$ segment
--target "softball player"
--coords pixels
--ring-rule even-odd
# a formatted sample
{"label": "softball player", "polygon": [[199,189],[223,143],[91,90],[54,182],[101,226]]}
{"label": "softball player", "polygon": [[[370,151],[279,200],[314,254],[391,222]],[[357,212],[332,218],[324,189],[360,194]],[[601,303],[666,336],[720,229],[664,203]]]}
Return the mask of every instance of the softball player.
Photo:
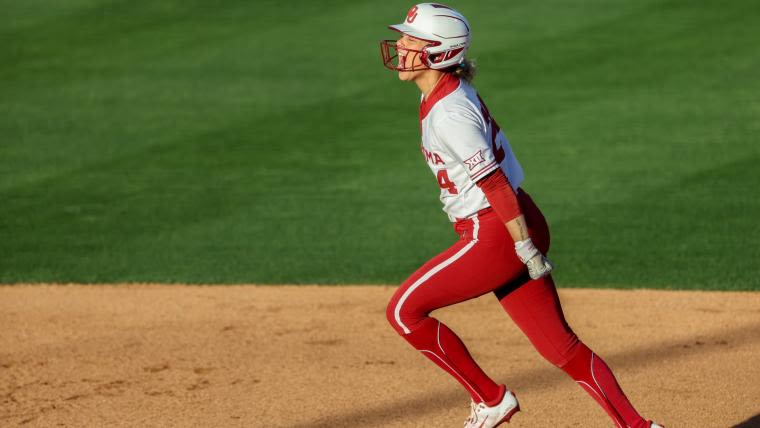
{"label": "softball player", "polygon": [[381,41],[384,66],[397,72],[400,80],[414,82],[422,92],[420,108],[421,151],[440,187],[440,198],[459,238],[451,247],[423,265],[400,286],[387,306],[387,318],[395,330],[415,348],[461,383],[472,398],[471,413],[464,427],[494,427],[508,421],[520,409],[515,395],[503,385],[495,383],[475,362],[458,336],[444,324],[429,315],[434,310],[493,292],[503,307],[543,357],[563,370],[593,397],[619,427],[658,428],[656,424],[641,417],[627,399],[609,367],[574,334],[565,320],[551,275],[553,266],[545,256],[549,248],[549,231],[542,213],[522,188],[523,171],[506,138],[470,82],[474,75],[474,67],[465,57],[470,41],[470,26],[463,15],[443,4],[424,3],[411,7],[402,23],[389,27],[400,33],[400,39]]}

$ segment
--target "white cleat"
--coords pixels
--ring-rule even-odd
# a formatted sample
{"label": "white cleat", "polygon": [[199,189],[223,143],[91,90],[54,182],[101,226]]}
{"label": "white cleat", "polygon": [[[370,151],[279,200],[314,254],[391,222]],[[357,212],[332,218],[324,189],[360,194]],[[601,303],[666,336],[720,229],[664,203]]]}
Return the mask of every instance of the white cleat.
{"label": "white cleat", "polygon": [[469,417],[465,422],[464,428],[493,428],[508,422],[514,414],[520,410],[518,401],[513,393],[509,390],[505,390],[504,396],[499,404],[493,407],[489,407],[483,403],[479,403],[471,402],[471,413]]}
{"label": "white cleat", "polygon": [[664,427],[656,423],[652,422],[650,424],[650,428],[664,428]]}

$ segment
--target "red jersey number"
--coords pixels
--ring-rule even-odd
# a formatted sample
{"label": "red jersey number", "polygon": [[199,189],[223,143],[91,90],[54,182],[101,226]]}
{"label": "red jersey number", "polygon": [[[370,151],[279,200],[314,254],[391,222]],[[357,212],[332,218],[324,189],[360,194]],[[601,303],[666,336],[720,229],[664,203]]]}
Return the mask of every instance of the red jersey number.
{"label": "red jersey number", "polygon": [[438,171],[437,176],[438,183],[441,189],[445,189],[451,194],[458,194],[458,191],[454,183],[450,180],[446,169],[442,169]]}
{"label": "red jersey number", "polygon": [[482,99],[478,96],[481,106],[481,112],[485,120],[491,127],[491,139],[492,149],[494,153],[497,163],[501,164],[505,157],[505,152],[502,146],[497,146],[497,138],[500,128],[491,115]]}

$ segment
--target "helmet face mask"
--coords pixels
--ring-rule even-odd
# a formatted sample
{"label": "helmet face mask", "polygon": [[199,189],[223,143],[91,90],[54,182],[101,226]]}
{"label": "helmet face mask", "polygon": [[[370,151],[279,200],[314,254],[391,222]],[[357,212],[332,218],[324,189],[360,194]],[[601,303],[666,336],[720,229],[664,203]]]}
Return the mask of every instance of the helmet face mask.
{"label": "helmet face mask", "polygon": [[[408,72],[413,71],[417,71],[431,68],[427,63],[429,56],[427,49],[429,45],[420,50],[403,47],[399,48],[397,40],[384,40],[380,42],[381,52],[383,59],[383,63],[385,67],[391,70]],[[419,57],[419,63],[417,60]]]}
{"label": "helmet face mask", "polygon": [[[462,14],[447,6],[434,3],[423,3],[414,6],[409,10],[403,23],[389,26],[392,30],[429,43],[420,49],[411,49],[403,47],[399,47],[397,42],[392,40],[384,40],[380,42],[383,63],[386,68],[396,71],[414,71],[426,69],[444,70],[463,63],[470,43],[470,31],[468,22]],[[410,64],[408,60],[409,55],[414,55]]]}

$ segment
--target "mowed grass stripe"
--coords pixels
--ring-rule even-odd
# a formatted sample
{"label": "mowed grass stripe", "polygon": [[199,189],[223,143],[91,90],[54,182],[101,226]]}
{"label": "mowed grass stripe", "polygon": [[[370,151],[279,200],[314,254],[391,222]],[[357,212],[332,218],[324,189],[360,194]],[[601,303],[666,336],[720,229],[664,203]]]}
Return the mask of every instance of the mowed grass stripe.
{"label": "mowed grass stripe", "polygon": [[[56,19],[57,27],[16,55],[17,63],[0,69],[6,80],[0,127],[11,143],[0,148],[2,171],[0,221],[3,236],[0,281],[120,281],[306,283],[394,283],[449,243],[454,237],[438,207],[435,182],[417,154],[416,93],[380,68],[375,39],[394,35],[381,30],[409,6],[399,1],[380,9],[370,2],[294,3],[297,14],[285,14],[273,3],[235,2],[218,9],[199,3],[158,2],[140,9],[131,2],[85,3],[90,8],[71,19]],[[516,3],[505,10],[497,1],[460,6],[476,27],[474,53],[483,68],[477,83],[528,171],[527,189],[539,200],[553,227],[555,257],[560,284],[732,288],[757,288],[757,268],[726,273],[726,250],[744,244],[757,233],[750,220],[759,207],[724,189],[753,189],[759,178],[749,165],[756,153],[749,136],[757,130],[757,106],[739,88],[755,88],[756,48],[747,39],[757,7],[747,0],[723,7],[712,1],[696,7],[680,2],[619,3]],[[747,212],[723,222],[709,221],[727,206]],[[53,58],[35,66],[37,48]],[[717,232],[724,236],[718,247],[708,235]],[[704,61],[703,53],[720,56],[717,62]]]}

